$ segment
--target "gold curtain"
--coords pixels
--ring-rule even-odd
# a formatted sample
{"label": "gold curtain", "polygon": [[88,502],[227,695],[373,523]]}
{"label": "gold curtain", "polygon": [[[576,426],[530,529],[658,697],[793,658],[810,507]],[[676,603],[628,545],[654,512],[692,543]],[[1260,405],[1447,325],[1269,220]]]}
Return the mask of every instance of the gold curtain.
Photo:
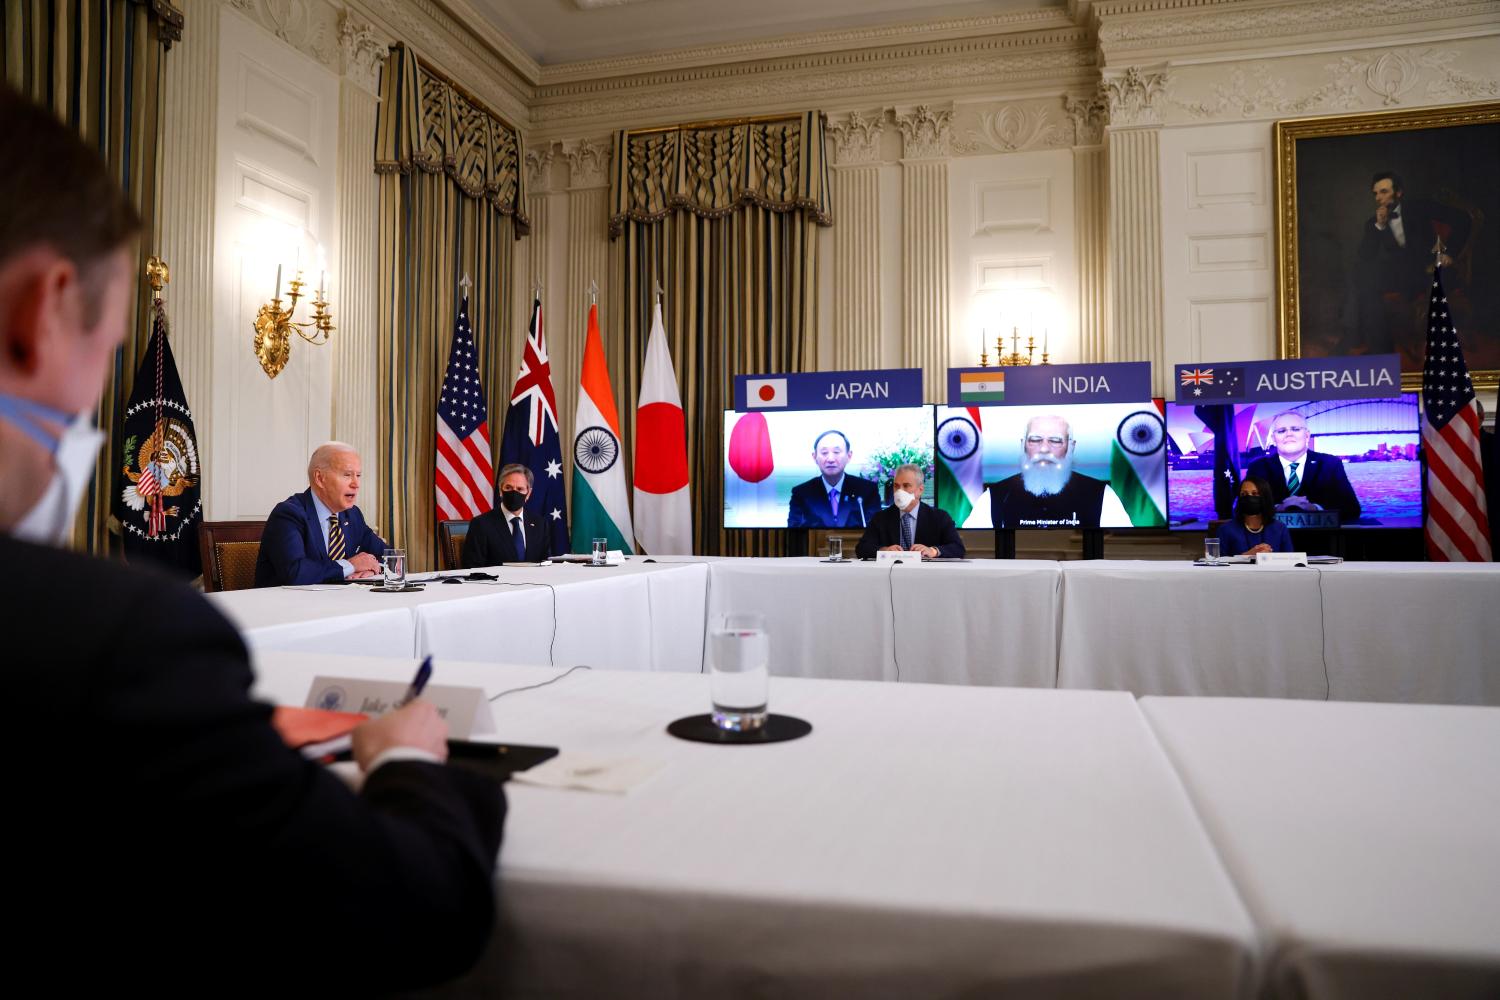
{"label": "gold curtain", "polygon": [[[0,73],[9,87],[50,108],[104,158],[138,210],[145,227],[140,241],[133,328],[115,357],[100,405],[97,422],[107,435],[75,529],[74,545],[88,552],[103,553],[110,548],[107,524],[111,508],[111,492],[117,487],[118,429],[122,427],[135,369],[150,337],[149,299],[144,280],[145,260],[153,251],[156,222],[156,166],[163,53],[182,36],[183,14],[164,0],[6,0],[0,27]],[[5,141],[25,141],[23,137],[6,137]]]}
{"label": "gold curtain", "polygon": [[[811,111],[794,119],[616,136],[611,193],[611,266],[618,280],[611,354],[623,357],[619,398],[635,401],[650,326],[653,282],[662,283],[664,322],[686,414],[695,553],[731,555],[784,554],[787,536],[781,531],[722,529],[723,481],[723,409],[733,406],[733,377],[741,373],[808,370],[816,363],[817,277],[817,227],[831,224],[829,183],[821,115]],[[629,436],[635,413],[626,401],[622,417]]]}
{"label": "gold curtain", "polygon": [[399,46],[391,55],[383,73],[377,129],[375,170],[380,176],[377,336],[380,467],[387,473],[377,488],[376,522],[388,543],[406,548],[413,568],[436,568],[435,434],[436,408],[461,299],[460,279],[467,273],[471,279],[469,314],[488,403],[493,462],[498,453],[498,426],[509,384],[509,335],[505,328],[513,293],[514,241],[527,231],[522,186],[523,148],[518,134],[442,80],[424,70],[410,50]]}

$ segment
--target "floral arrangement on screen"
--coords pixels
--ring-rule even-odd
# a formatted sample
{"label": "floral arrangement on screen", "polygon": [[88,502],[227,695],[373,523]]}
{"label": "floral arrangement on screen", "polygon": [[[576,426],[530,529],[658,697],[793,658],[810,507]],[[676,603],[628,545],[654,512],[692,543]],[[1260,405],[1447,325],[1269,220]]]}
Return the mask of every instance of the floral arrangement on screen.
{"label": "floral arrangement on screen", "polygon": [[931,442],[919,443],[904,440],[876,451],[867,458],[859,474],[865,478],[875,481],[885,502],[890,503],[896,470],[903,464],[914,464],[922,470],[925,489],[924,493],[931,495],[931,486],[934,473],[934,460]]}

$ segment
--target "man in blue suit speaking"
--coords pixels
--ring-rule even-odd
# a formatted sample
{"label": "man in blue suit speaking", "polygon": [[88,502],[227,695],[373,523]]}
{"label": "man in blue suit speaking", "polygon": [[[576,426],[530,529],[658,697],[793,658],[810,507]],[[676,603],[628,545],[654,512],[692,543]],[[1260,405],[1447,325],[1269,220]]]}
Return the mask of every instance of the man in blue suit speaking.
{"label": "man in blue suit speaking", "polygon": [[359,455],[350,445],[331,441],[315,450],[308,464],[309,489],[276,504],[263,531],[255,575],[255,587],[314,584],[369,578],[378,574],[386,543],[368,527],[356,503],[362,471]]}

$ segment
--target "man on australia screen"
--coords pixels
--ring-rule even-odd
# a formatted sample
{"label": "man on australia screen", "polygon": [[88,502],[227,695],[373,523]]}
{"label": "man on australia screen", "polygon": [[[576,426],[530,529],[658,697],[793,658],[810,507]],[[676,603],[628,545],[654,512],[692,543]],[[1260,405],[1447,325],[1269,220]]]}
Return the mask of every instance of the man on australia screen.
{"label": "man on australia screen", "polygon": [[1270,485],[1277,511],[1300,510],[1306,511],[1329,510],[1337,511],[1343,524],[1354,521],[1361,516],[1361,504],[1348,479],[1342,460],[1337,456],[1310,450],[1311,437],[1306,418],[1297,410],[1289,410],[1274,415],[1269,435],[1274,452],[1251,461],[1246,476],[1264,478]]}
{"label": "man on australia screen", "polygon": [[1037,415],[1028,420],[1022,441],[1020,472],[989,486],[993,524],[998,528],[1026,528],[1128,526],[1133,523],[1109,483],[1073,470],[1077,444],[1067,420],[1060,415]]}
{"label": "man on australia screen", "polygon": [[812,457],[821,474],[798,485],[791,490],[787,524],[789,528],[841,528],[864,527],[881,508],[876,482],[844,472],[854,453],[848,438],[842,431],[831,429],[820,433],[813,443]]}

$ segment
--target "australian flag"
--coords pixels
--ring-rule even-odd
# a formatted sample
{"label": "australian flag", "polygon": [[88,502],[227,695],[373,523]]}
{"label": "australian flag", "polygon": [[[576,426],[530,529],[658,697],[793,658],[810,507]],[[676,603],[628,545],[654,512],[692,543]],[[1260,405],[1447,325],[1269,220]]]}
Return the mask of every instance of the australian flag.
{"label": "australian flag", "polygon": [[159,299],[153,305],[152,333],[145,355],[137,371],[124,418],[119,492],[112,510],[121,527],[127,560],[156,562],[189,579],[202,573],[196,528],[201,520],[201,464],[193,420],[168,339],[168,324],[164,306]]}
{"label": "australian flag", "polygon": [[1178,391],[1178,401],[1196,401],[1208,399],[1239,399],[1244,397],[1244,367],[1218,367],[1202,369],[1179,368],[1180,384]]}
{"label": "australian flag", "polygon": [[500,459],[502,464],[519,463],[531,469],[534,483],[527,509],[550,524],[552,553],[565,553],[571,551],[555,397],[550,372],[550,363],[544,341],[541,301],[536,298],[518,374],[511,397],[501,440]]}
{"label": "australian flag", "polygon": [[1231,517],[1241,482],[1239,443],[1234,405],[1200,405],[1194,407],[1194,412],[1214,438],[1214,467],[1213,492],[1216,516],[1221,520]]}

